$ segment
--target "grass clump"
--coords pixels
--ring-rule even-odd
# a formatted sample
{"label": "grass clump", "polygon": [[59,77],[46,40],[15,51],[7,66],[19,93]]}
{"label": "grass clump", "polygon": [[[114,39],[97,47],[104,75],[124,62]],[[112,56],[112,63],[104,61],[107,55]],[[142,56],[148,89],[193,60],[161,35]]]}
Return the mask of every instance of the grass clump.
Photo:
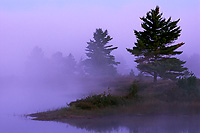
{"label": "grass clump", "polygon": [[68,106],[73,107],[80,109],[88,109],[88,110],[101,108],[110,107],[115,107],[117,106],[127,104],[130,99],[137,98],[138,88],[136,83],[134,83],[130,86],[129,93],[127,95],[123,96],[118,96],[112,95],[110,94],[110,90],[108,87],[108,94],[104,93],[106,92],[100,94],[96,94],[91,96],[86,96],[88,97],[79,100],[79,99],[68,104]]}
{"label": "grass clump", "polygon": [[71,108],[72,107],[83,109],[93,109],[102,108],[110,106],[117,106],[124,103],[125,102],[123,97],[117,96],[113,96],[109,93],[110,94],[106,95],[105,92],[102,94],[98,94],[90,96],[87,96],[87,97],[83,99],[77,100],[68,104]]}
{"label": "grass clump", "polygon": [[123,103],[124,101],[125,100],[121,97],[117,96],[112,96],[109,94],[110,95],[101,94],[97,94],[99,95],[95,95],[89,96],[83,99],[77,100],[73,102],[72,101],[69,105],[70,107],[74,107],[82,109],[92,109],[101,108],[109,106],[116,106]]}

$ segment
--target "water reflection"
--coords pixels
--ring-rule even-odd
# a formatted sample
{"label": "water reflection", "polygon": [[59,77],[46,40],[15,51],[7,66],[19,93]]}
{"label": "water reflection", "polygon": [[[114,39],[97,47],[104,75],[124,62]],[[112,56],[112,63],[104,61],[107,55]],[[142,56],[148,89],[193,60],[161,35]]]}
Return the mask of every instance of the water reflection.
{"label": "water reflection", "polygon": [[200,116],[186,116],[164,115],[144,116],[140,115],[142,116],[112,116],[104,118],[86,119],[76,120],[78,119],[69,120],[65,121],[69,124],[76,127],[76,128],[85,129],[88,131],[99,132],[113,132],[111,131],[117,132],[121,132],[122,129],[127,129],[124,131],[131,133],[199,133],[200,131]]}
{"label": "water reflection", "polygon": [[14,84],[3,86],[1,83],[0,96],[0,133],[59,133],[74,132],[72,133],[104,132],[112,132],[114,133],[119,132],[127,133],[125,132],[140,133],[200,133],[200,116],[136,116],[108,116],[104,118],[88,119],[72,119],[65,121],[67,123],[33,121],[24,117],[23,118],[23,114],[27,114],[41,111],[45,111],[49,109],[55,109],[66,105],[66,103],[86,95],[86,91],[74,88],[81,88],[79,85],[70,87],[52,86],[39,86]]}

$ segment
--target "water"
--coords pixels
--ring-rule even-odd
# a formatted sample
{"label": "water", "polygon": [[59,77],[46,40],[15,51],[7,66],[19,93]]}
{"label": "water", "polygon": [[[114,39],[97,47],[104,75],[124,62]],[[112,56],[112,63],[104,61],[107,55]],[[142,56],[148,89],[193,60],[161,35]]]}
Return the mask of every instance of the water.
{"label": "water", "polygon": [[75,128],[71,126],[64,124],[55,122],[43,122],[30,120],[23,115],[42,111],[46,111],[50,109],[56,109],[61,107],[66,106],[66,103],[81,97],[84,96],[84,92],[79,91],[79,94],[73,87],[72,89],[63,87],[63,88],[58,86],[54,87],[46,86],[36,86],[22,85],[14,83],[10,84],[12,85],[7,85],[1,86],[0,93],[0,133],[45,133],[43,132],[50,133],[55,133],[57,132],[62,133],[70,131],[71,132],[80,132],[80,129]]}
{"label": "water", "polygon": [[97,119],[93,119],[74,121],[68,121],[68,123],[49,122],[43,121],[34,121],[27,118],[23,115],[26,114],[33,113],[42,111],[46,111],[50,109],[54,109],[66,106],[66,102],[69,102],[78,98],[80,98],[87,94],[85,90],[75,89],[81,87],[77,85],[76,88],[69,87],[47,86],[40,86],[12,84],[12,85],[1,86],[0,95],[0,133],[64,133],[68,132],[79,133],[79,132],[84,133],[93,132],[91,133],[102,132],[109,132],[114,133],[118,132],[149,133],[196,133],[200,132],[200,116],[167,116],[163,115],[157,116],[115,116]]}

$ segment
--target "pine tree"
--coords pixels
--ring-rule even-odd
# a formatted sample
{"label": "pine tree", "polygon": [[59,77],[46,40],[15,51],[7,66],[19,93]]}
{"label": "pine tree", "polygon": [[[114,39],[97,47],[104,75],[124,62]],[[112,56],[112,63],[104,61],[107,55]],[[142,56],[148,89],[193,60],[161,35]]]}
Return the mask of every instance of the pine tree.
{"label": "pine tree", "polygon": [[171,17],[170,16],[167,20],[161,16],[163,15],[163,14],[159,12],[159,7],[157,6],[154,11],[153,9],[147,13],[145,17],[139,18],[143,21],[141,25],[143,29],[143,31],[138,31],[134,30],[135,36],[136,34],[137,41],[132,49],[127,49],[127,51],[136,56],[137,56],[136,60],[134,61],[138,63],[137,67],[141,72],[149,74],[153,76],[154,78],[154,82],[156,82],[158,76],[162,78],[172,79],[176,79],[176,77],[183,75],[183,71],[184,71],[188,69],[183,67],[184,62],[174,57],[176,55],[178,55],[182,53],[182,51],[174,51],[178,48],[185,44],[184,43],[172,44],[176,40],[177,40],[180,35],[181,30],[179,26],[177,26],[177,23],[181,20],[179,19],[175,21],[171,21]]}
{"label": "pine tree", "polygon": [[94,75],[102,76],[109,75],[113,75],[117,74],[117,71],[115,66],[119,64],[119,62],[115,62],[115,57],[112,55],[111,54],[112,51],[118,48],[119,47],[113,47],[113,45],[108,45],[108,43],[113,39],[108,35],[108,31],[107,30],[103,31],[99,28],[100,29],[96,29],[96,31],[93,35],[93,39],[95,40],[89,40],[91,41],[87,42],[88,46],[86,48],[87,53],[86,54],[88,58],[88,59],[85,60],[86,70],[89,74]]}
{"label": "pine tree", "polygon": [[66,61],[67,65],[66,66],[68,74],[72,74],[70,75],[75,74],[77,65],[76,61],[73,55],[70,53],[67,57],[67,63]]}
{"label": "pine tree", "polygon": [[76,70],[76,67],[77,65],[74,57],[71,53],[67,56],[65,58],[61,52],[56,52],[56,53],[52,55],[52,64],[53,68],[52,68],[55,73],[61,76],[71,76],[75,74]]}
{"label": "pine tree", "polygon": [[132,68],[129,74],[131,77],[135,77],[135,74]]}

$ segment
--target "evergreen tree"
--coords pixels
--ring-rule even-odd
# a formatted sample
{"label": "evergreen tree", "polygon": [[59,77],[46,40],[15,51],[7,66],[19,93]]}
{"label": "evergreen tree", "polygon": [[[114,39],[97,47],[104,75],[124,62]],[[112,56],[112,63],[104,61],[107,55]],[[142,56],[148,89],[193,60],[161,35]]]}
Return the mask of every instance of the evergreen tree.
{"label": "evergreen tree", "polygon": [[51,72],[53,73],[50,73],[56,77],[62,77],[66,75],[67,75],[67,69],[66,71],[67,62],[64,56],[63,57],[63,53],[58,51],[59,52],[54,53],[52,56],[51,63],[51,67],[52,71]]}
{"label": "evergreen tree", "polygon": [[172,44],[176,40],[177,40],[180,35],[181,30],[179,26],[177,26],[177,23],[181,20],[179,19],[175,21],[171,21],[171,17],[166,20],[166,19],[162,17],[163,13],[159,13],[159,7],[157,6],[154,11],[153,9],[147,13],[145,17],[140,18],[143,22],[141,25],[143,29],[143,31],[138,31],[134,30],[135,36],[136,34],[137,41],[132,49],[127,49],[127,51],[136,56],[137,56],[136,60],[134,61],[138,63],[137,69],[138,68],[141,72],[146,73],[152,75],[154,78],[154,82],[156,82],[158,76],[162,78],[172,79],[176,79],[176,77],[183,75],[183,72],[187,69],[183,67],[184,62],[174,57],[176,55],[178,55],[182,53],[182,51],[174,51],[178,48],[185,44],[184,43]]}
{"label": "evergreen tree", "polygon": [[75,74],[76,69],[76,65],[77,65],[74,57],[71,53],[66,57],[65,58],[61,52],[56,52],[56,53],[52,55],[52,59],[53,63],[52,61],[53,73],[54,71],[57,75],[64,76],[71,76]]}
{"label": "evergreen tree", "polygon": [[77,65],[76,61],[73,55],[70,53],[67,57],[67,70],[68,74],[72,74],[70,75],[75,74],[76,69]]}
{"label": "evergreen tree", "polygon": [[42,49],[40,47],[36,46],[35,46],[31,52],[29,58],[32,60],[38,60],[36,61],[44,59],[44,53]]}
{"label": "evergreen tree", "polygon": [[131,77],[135,77],[135,74],[132,68],[129,74]]}
{"label": "evergreen tree", "polygon": [[80,76],[85,76],[85,67],[84,62],[85,62],[82,57],[81,57],[79,61],[78,63],[77,61],[77,74]]}
{"label": "evergreen tree", "polygon": [[102,29],[96,29],[96,31],[93,35],[93,39],[95,40],[89,40],[91,41],[87,42],[88,46],[86,48],[87,53],[86,54],[88,58],[88,59],[85,60],[86,70],[86,72],[92,75],[97,75],[101,76],[106,75],[113,75],[117,74],[117,71],[115,66],[119,64],[119,62],[115,62],[115,57],[110,53],[114,50],[118,48],[117,47],[113,47],[113,45],[108,45],[109,41],[113,40],[112,39],[108,34],[108,30],[102,31]]}
{"label": "evergreen tree", "polygon": [[46,78],[48,74],[47,70],[49,65],[48,59],[44,56],[44,51],[39,47],[37,46],[33,48],[29,56],[27,61],[26,62],[26,72],[29,77],[29,78],[33,78],[35,80],[39,80],[44,79]]}

